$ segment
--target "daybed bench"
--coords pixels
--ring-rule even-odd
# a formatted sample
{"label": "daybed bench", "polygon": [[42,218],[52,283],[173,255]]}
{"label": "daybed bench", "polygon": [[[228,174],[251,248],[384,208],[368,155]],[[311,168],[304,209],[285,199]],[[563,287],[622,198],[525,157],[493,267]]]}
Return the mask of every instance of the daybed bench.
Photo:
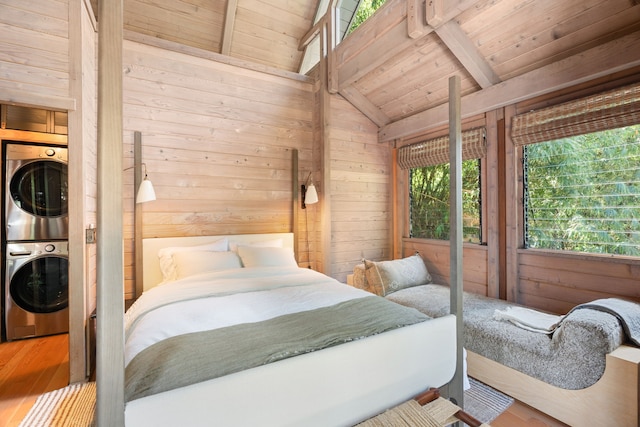
{"label": "daybed bench", "polygon": [[[590,309],[574,310],[562,320],[561,326],[549,335],[523,329],[510,322],[493,318],[496,310],[504,311],[515,304],[466,292],[463,299],[464,344],[466,349],[469,375],[561,421],[573,426],[594,425],[639,426],[638,404],[640,383],[640,349],[625,342],[625,334],[618,320],[612,314]],[[349,277],[350,284],[380,294],[397,303],[415,308],[432,317],[441,317],[449,312],[449,287],[440,285],[419,283],[431,282],[419,254],[405,259],[378,263],[367,261],[354,269],[354,275]]]}

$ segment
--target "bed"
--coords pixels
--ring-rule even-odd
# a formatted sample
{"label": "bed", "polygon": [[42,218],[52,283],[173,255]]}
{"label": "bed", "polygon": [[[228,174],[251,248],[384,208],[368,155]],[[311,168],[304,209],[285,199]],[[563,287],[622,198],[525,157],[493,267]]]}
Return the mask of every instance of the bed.
{"label": "bed", "polygon": [[[456,371],[456,319],[452,314],[433,319],[337,281],[312,270],[298,267],[292,255],[293,237],[292,233],[147,239],[143,242],[144,292],[125,315],[125,335],[126,391],[125,422],[127,426],[223,425],[228,426],[346,426],[355,424],[409,399],[430,387],[441,387],[450,381]],[[294,347],[285,347],[267,333],[275,330],[288,337],[312,335],[312,344],[299,345],[299,340],[291,338]],[[354,328],[345,335],[337,325],[367,325],[367,333]],[[263,338],[257,346],[247,339],[237,339],[239,332]],[[389,318],[387,324],[373,324],[372,317]],[[204,355],[213,356],[218,362],[213,364],[203,359]],[[203,373],[203,378],[195,377],[194,372]],[[313,324],[321,327],[307,330]]]}

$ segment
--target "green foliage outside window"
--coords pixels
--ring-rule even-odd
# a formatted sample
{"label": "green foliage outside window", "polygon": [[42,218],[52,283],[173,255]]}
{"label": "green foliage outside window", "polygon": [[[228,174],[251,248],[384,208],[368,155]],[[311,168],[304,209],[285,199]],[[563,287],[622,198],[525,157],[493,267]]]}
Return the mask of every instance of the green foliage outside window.
{"label": "green foliage outside window", "polygon": [[[449,164],[438,165],[411,169],[410,176],[410,229],[411,237],[433,239],[448,240],[450,233],[450,184],[449,180],[450,170]],[[468,242],[481,243],[480,204],[480,160],[472,159],[463,162],[462,184],[463,190],[463,239]]]}
{"label": "green foliage outside window", "polygon": [[525,146],[525,237],[526,247],[595,253],[640,256],[640,125],[622,128]]}
{"label": "green foliage outside window", "polygon": [[385,0],[362,0],[356,12],[355,16],[347,33],[348,35],[352,32],[367,19],[381,6],[385,3]]}

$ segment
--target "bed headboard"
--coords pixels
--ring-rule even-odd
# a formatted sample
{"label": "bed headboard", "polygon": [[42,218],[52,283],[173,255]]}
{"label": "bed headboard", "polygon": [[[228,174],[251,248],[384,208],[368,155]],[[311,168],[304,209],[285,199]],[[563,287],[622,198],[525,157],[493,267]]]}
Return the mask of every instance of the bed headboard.
{"label": "bed headboard", "polygon": [[252,234],[230,235],[204,236],[173,237],[163,238],[151,238],[143,239],[143,290],[145,291],[155,286],[162,281],[162,276],[158,256],[158,251],[163,248],[168,247],[194,246],[214,242],[219,239],[226,238],[231,242],[243,243],[246,244],[276,239],[282,239],[283,243],[283,247],[294,248],[294,233],[270,233],[268,234]]}

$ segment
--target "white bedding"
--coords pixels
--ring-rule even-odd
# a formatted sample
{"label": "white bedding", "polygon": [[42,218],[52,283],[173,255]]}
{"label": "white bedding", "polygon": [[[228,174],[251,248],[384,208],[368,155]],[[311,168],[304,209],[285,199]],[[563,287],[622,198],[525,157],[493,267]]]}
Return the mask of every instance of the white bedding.
{"label": "white bedding", "polygon": [[[346,426],[355,424],[407,399],[430,387],[440,387],[451,379],[455,370],[455,316],[445,316],[318,351],[309,353],[173,390],[134,400],[126,404],[125,416],[126,426],[251,426]],[[369,296],[367,292],[346,285],[315,271],[302,268],[262,267],[236,269],[198,275],[156,286],[143,294],[125,315],[125,364],[129,364],[135,355],[151,344],[174,335],[269,319],[280,315],[333,305],[347,300]]]}
{"label": "white bedding", "polygon": [[333,305],[350,299],[371,296],[366,292],[340,283],[322,274],[309,269],[297,268],[262,267],[235,269],[197,275],[155,287],[143,294],[125,314],[125,366],[143,349],[163,339],[182,334],[265,320],[281,315]]}

